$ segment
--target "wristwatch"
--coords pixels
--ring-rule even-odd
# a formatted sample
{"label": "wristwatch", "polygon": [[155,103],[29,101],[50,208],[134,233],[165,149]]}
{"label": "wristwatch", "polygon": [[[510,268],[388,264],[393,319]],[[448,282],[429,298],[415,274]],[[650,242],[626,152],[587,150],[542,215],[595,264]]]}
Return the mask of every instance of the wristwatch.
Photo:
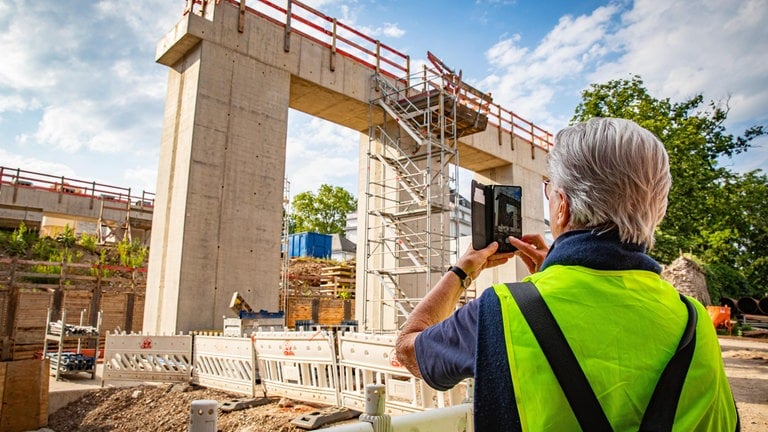
{"label": "wristwatch", "polygon": [[467,274],[464,270],[457,266],[452,266],[447,270],[454,273],[459,277],[461,282],[461,286],[465,289],[469,287],[472,282],[472,277]]}

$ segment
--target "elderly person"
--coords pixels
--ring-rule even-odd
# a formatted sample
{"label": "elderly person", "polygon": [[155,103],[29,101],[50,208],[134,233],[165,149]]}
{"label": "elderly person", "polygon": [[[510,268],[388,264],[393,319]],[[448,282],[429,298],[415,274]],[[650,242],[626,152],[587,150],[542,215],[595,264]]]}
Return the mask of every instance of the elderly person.
{"label": "elderly person", "polygon": [[[590,430],[632,431],[654,429],[688,431],[730,431],[738,428],[738,413],[724,371],[719,344],[705,308],[696,301],[679,295],[674,287],[660,278],[661,266],[645,253],[654,243],[654,230],[665,214],[671,179],[666,149],[654,135],[631,121],[613,118],[595,118],[560,131],[549,157],[550,180],[545,187],[554,242],[549,249],[540,234],[508,239],[518,250],[513,254],[497,254],[496,242],[481,250],[468,249],[412,312],[397,341],[397,357],[411,372],[437,390],[447,390],[465,378],[475,377],[475,429],[479,431],[514,430],[551,431]],[[498,284],[456,311],[456,303],[468,281],[478,276],[483,269],[503,264],[517,255],[532,273],[523,280],[532,284]],[[546,314],[565,340],[548,353],[545,345],[558,338],[547,336],[538,339],[540,331],[530,329]],[[533,292],[543,300],[543,310],[523,307],[520,298]],[[677,377],[678,385],[668,386]],[[573,360],[566,368],[564,359]]]}

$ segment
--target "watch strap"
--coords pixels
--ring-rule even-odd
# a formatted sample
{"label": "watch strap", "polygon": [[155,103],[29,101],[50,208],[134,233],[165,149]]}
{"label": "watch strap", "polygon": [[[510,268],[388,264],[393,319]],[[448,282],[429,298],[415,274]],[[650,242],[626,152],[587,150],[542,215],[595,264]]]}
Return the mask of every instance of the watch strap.
{"label": "watch strap", "polygon": [[462,282],[467,278],[467,274],[464,270],[457,266],[452,266],[447,270],[454,273],[459,277]]}

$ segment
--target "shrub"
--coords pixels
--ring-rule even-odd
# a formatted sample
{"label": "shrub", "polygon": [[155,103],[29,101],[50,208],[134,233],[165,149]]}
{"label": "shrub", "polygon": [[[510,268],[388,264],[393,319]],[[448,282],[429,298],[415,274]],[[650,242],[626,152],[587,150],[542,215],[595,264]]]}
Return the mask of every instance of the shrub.
{"label": "shrub", "polygon": [[60,244],[66,248],[70,248],[75,245],[77,239],[75,235],[74,229],[67,224],[64,229],[64,231],[56,236],[56,242]]}
{"label": "shrub", "polygon": [[26,256],[29,248],[29,242],[30,244],[27,227],[22,221],[18,228],[12,233],[8,239],[7,249],[8,253],[12,256],[22,257]]}
{"label": "shrub", "polygon": [[51,257],[57,254],[58,249],[56,244],[54,240],[49,237],[39,238],[32,246],[31,251],[33,258],[45,261],[52,261]]}
{"label": "shrub", "polygon": [[80,246],[92,253],[95,253],[97,246],[97,240],[96,236],[86,233],[82,233],[78,242]]}
{"label": "shrub", "polygon": [[137,240],[131,242],[126,239],[120,241],[117,246],[121,265],[134,268],[139,267],[143,264],[148,255],[148,248],[141,245],[141,243]]}

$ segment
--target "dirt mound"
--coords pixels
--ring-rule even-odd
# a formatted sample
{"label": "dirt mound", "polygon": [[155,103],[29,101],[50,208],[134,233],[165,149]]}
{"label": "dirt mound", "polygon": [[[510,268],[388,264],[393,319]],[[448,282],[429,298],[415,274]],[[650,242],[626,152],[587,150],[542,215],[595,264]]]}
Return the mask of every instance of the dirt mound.
{"label": "dirt mound", "polygon": [[[70,431],[93,432],[118,431],[124,432],[143,431],[187,431],[191,404],[194,400],[216,400],[221,403],[233,399],[243,399],[243,396],[213,389],[183,385],[164,384],[159,386],[145,385],[134,387],[105,388],[96,390],[69,404],[50,416],[48,427],[56,432],[66,432]],[[275,399],[269,404],[237,411],[218,413],[218,432],[293,432],[302,430],[289,422],[303,414],[317,410],[317,408],[301,404],[282,407],[278,405],[279,399]]]}

